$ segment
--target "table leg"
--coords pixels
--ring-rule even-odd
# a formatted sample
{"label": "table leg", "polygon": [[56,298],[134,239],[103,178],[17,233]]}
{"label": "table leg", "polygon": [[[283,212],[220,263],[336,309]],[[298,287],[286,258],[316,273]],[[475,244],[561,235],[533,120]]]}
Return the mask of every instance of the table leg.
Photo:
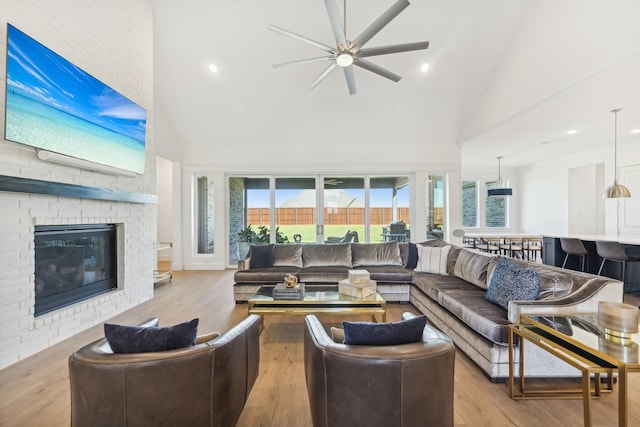
{"label": "table leg", "polygon": [[590,383],[591,379],[589,370],[585,370],[583,373],[583,405],[584,427],[591,427],[591,421],[590,400],[591,392]]}
{"label": "table leg", "polygon": [[524,358],[524,353],[525,339],[522,337],[520,337],[519,342],[519,371],[520,379],[519,377],[520,391],[524,391],[525,387],[524,380],[524,367],[525,363]]}
{"label": "table leg", "polygon": [[618,407],[618,425],[621,427],[627,427],[627,391],[628,393],[627,384],[627,372],[626,367],[623,363],[618,369],[618,392],[619,396]]}
{"label": "table leg", "polygon": [[514,355],[514,351],[513,340],[514,342],[513,332],[511,328],[509,328],[508,337],[508,345],[509,367],[509,394],[512,399],[514,398]]}

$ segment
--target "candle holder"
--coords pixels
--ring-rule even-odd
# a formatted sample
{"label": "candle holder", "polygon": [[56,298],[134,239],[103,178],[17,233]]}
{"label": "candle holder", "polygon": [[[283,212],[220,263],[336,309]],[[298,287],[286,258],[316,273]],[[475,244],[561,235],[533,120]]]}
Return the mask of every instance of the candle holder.
{"label": "candle holder", "polygon": [[636,307],[628,304],[602,301],[598,305],[598,325],[603,328],[604,336],[605,339],[624,345],[629,345],[632,341],[631,335],[638,332],[638,317],[640,310]]}

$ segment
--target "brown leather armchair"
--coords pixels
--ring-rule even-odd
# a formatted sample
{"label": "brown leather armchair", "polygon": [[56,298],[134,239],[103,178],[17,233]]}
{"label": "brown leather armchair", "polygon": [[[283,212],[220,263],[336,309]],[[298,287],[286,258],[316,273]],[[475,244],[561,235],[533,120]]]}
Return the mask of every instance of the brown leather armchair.
{"label": "brown leather armchair", "polygon": [[[450,338],[428,325],[424,329],[422,342],[391,346],[348,345],[334,342],[315,315],[308,315],[305,319],[304,354],[305,372],[312,419],[314,427],[336,426],[405,426],[429,426],[440,427],[453,426],[454,372],[455,347]],[[414,315],[406,312],[405,318]]]}
{"label": "brown leather armchair", "polygon": [[105,338],[96,341],[76,351],[69,359],[69,370],[71,390],[71,425],[75,427],[82,426],[224,426],[235,426],[259,372],[259,316],[251,315],[221,335],[213,334],[197,340],[198,344],[187,348],[158,352],[130,354],[113,354]]}

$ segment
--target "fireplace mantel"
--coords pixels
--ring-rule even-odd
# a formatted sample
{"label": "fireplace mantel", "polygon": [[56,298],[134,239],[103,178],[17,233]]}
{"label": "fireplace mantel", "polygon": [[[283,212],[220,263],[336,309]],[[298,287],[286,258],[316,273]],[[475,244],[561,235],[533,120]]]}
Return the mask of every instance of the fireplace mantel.
{"label": "fireplace mantel", "polygon": [[39,194],[73,198],[115,201],[146,204],[158,204],[158,198],[156,195],[143,193],[136,193],[104,188],[79,185],[8,176],[0,175],[0,191]]}

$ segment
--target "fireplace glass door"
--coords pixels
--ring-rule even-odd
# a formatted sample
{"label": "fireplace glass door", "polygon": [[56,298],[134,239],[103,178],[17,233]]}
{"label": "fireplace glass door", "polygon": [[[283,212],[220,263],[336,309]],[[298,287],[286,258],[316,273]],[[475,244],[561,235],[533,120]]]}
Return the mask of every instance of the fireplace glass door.
{"label": "fireplace glass door", "polygon": [[40,315],[108,291],[117,288],[116,259],[116,225],[112,224],[90,225],[37,226],[35,233],[35,316]]}

